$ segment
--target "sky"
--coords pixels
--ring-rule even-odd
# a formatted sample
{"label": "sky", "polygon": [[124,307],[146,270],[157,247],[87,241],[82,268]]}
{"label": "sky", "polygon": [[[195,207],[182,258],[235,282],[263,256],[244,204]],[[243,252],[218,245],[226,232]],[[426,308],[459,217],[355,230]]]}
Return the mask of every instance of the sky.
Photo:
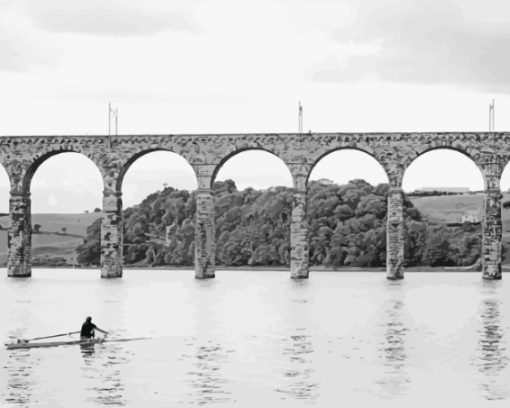
{"label": "sky", "polygon": [[[506,55],[510,45],[510,3],[506,0],[405,0],[171,0],[0,0],[0,135],[107,134],[108,102],[119,108],[119,134],[156,133],[297,132],[297,105],[302,100],[305,130],[341,132],[357,131],[488,131],[488,103],[496,100],[496,130],[510,130],[510,82],[510,60]],[[32,212],[79,212],[101,206],[101,182],[98,172],[86,158],[65,154],[52,157],[40,167],[32,183]],[[124,206],[132,205],[166,184],[188,189],[196,185],[188,165],[170,153],[153,153],[136,161],[124,180]],[[421,157],[406,173],[404,188],[461,186],[476,190],[483,188],[479,171],[463,155],[437,151]],[[260,188],[289,183],[289,172],[277,158],[248,152],[227,161],[218,178],[234,178],[240,189],[249,185]],[[381,167],[359,152],[339,152],[326,157],[315,169],[312,178],[328,178],[341,183],[353,178],[366,178],[374,184],[386,180]],[[8,197],[6,176],[0,170],[0,211],[6,212]],[[501,188],[510,188],[510,178],[505,171]]]}

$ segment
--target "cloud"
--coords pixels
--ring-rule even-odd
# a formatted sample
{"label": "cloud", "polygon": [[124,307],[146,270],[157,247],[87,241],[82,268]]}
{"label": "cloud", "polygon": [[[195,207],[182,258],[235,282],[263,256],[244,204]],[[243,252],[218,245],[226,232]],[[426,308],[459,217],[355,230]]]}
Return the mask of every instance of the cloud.
{"label": "cloud", "polygon": [[184,31],[200,31],[190,17],[180,12],[171,11],[158,7],[156,3],[150,1],[118,0],[48,0],[43,2],[39,0],[27,1],[27,12],[38,28],[56,33],[72,33],[111,36],[130,36],[155,34],[165,30]]}
{"label": "cloud", "polygon": [[369,77],[392,82],[428,84],[450,84],[469,87],[487,91],[510,92],[510,60],[506,55],[510,45],[510,6],[498,0],[486,6],[471,0],[449,2],[416,0],[406,1],[385,0],[371,1],[360,1],[360,6],[352,26],[340,28],[332,35],[338,45],[350,50],[342,57],[331,56],[311,73],[312,80],[327,82],[345,82]]}
{"label": "cloud", "polygon": [[0,5],[0,70],[5,71],[24,72],[29,71],[34,67],[38,67],[51,65],[57,58],[53,48],[41,40],[34,31],[26,17],[21,13],[14,3],[7,2]]}

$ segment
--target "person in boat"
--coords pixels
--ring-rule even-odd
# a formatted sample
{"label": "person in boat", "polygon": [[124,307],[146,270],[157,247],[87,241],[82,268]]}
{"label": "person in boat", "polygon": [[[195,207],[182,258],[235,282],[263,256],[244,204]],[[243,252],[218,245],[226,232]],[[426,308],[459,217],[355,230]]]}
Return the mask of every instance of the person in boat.
{"label": "person in boat", "polygon": [[81,339],[85,340],[88,339],[94,338],[95,334],[95,330],[105,334],[105,335],[109,334],[108,332],[103,330],[98,327],[93,323],[92,322],[92,317],[88,316],[82,326],[80,334]]}

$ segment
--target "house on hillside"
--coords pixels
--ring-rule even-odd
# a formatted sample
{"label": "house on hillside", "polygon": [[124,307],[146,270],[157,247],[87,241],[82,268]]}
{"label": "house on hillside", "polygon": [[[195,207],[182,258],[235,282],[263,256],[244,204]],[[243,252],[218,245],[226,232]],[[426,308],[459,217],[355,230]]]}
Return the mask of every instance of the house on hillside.
{"label": "house on hillside", "polygon": [[424,187],[417,190],[415,191],[420,192],[430,192],[447,193],[451,193],[460,194],[467,193],[470,191],[468,187]]}
{"label": "house on hillside", "polygon": [[465,211],[461,218],[461,223],[479,223],[480,221],[479,211]]}
{"label": "house on hillside", "polygon": [[330,185],[334,184],[334,181],[331,180],[326,178],[322,178],[318,180],[317,181],[317,182],[323,185]]}

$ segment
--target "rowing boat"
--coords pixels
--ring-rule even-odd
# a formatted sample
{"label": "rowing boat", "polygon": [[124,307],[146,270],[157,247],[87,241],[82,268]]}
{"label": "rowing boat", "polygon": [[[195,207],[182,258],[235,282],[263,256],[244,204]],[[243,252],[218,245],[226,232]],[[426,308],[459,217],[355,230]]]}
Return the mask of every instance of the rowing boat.
{"label": "rowing boat", "polygon": [[95,338],[84,340],[71,340],[63,341],[41,342],[33,342],[25,340],[19,340],[13,343],[5,343],[6,349],[24,349],[31,348],[50,347],[70,345],[74,345],[87,346],[97,344],[101,344],[107,342],[125,342],[141,340],[147,340],[151,338],[145,337],[139,337],[137,338],[121,338],[117,339]]}
{"label": "rowing boat", "polygon": [[42,342],[32,342],[20,340],[20,341],[13,343],[6,343],[5,345],[7,349],[24,349],[29,348],[50,347],[66,345],[78,345],[85,346],[102,343],[106,340],[103,338],[92,338],[85,340],[70,340],[64,341]]}

